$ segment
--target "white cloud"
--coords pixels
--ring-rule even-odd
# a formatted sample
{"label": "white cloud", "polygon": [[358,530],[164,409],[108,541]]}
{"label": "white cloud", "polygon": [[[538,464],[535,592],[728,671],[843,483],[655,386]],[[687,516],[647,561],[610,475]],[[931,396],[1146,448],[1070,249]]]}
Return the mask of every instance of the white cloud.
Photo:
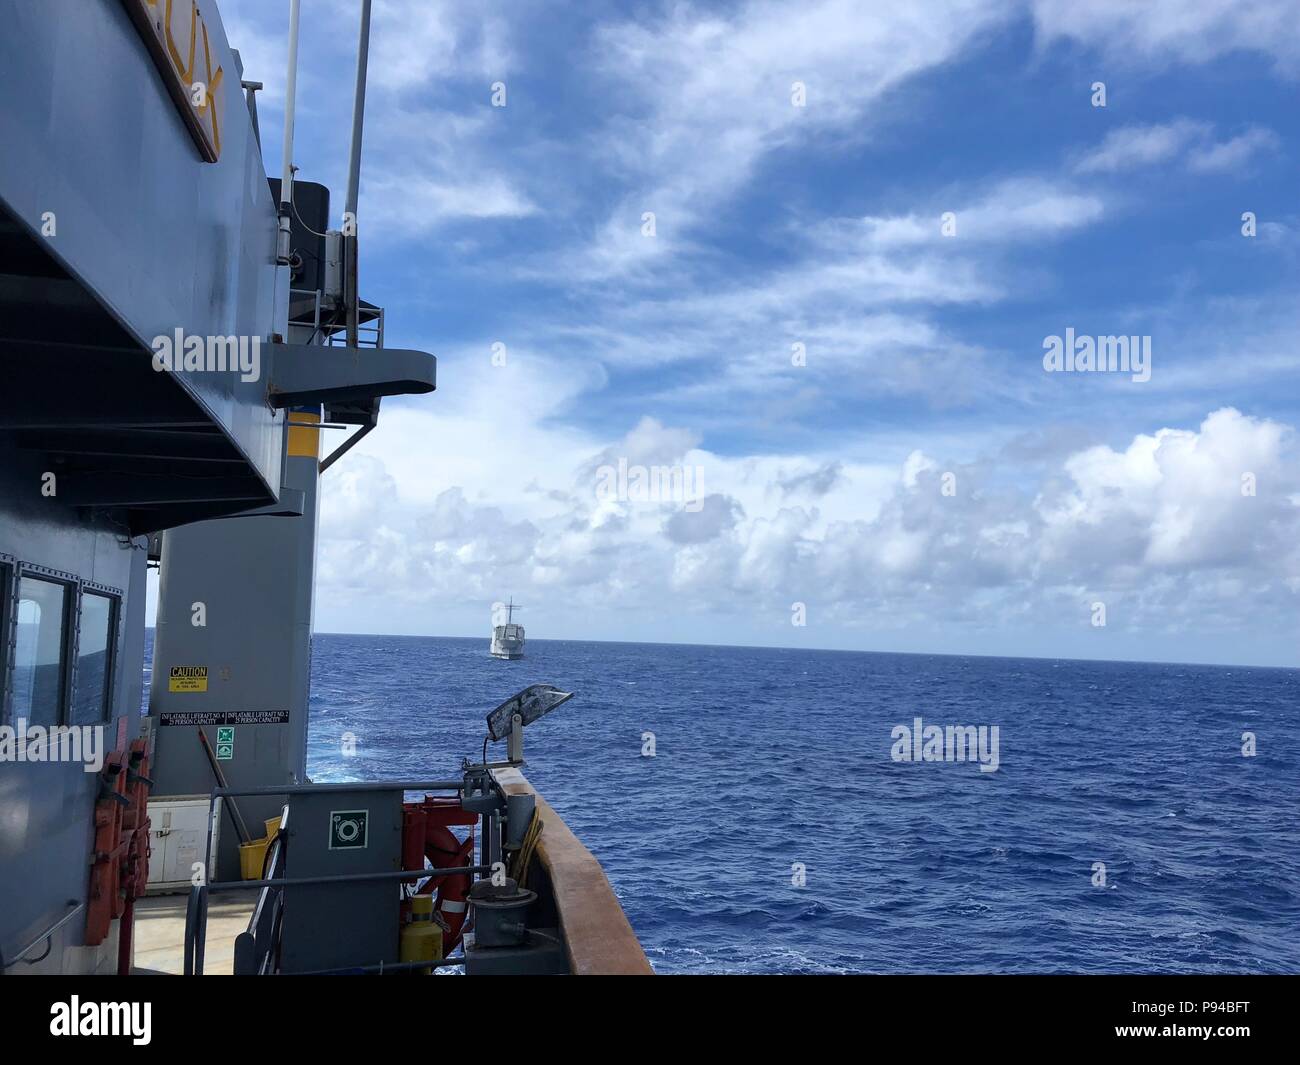
{"label": "white cloud", "polygon": [[1100,145],[1076,159],[1073,169],[1082,174],[1111,173],[1168,163],[1181,158],[1191,171],[1201,173],[1238,170],[1260,153],[1278,147],[1277,135],[1265,128],[1253,127],[1225,141],[1214,142],[1212,124],[1183,117],[1166,123],[1124,126],[1109,133]]}
{"label": "white cloud", "polygon": [[1294,72],[1300,62],[1300,2],[1294,0],[1126,0],[1030,0],[1040,38],[1047,42],[1067,38],[1102,47],[1110,57],[1139,65],[1154,59],[1205,62],[1239,49],[1271,56],[1282,69]]}
{"label": "white cloud", "polygon": [[[749,179],[766,154],[830,130],[870,128],[870,106],[889,90],[956,57],[978,33],[1011,16],[1011,10],[990,0],[963,0],[927,5],[886,5],[866,16],[854,0],[813,0],[794,11],[772,0],[750,0],[720,16],[680,5],[660,19],[607,25],[597,36],[596,47],[606,73],[627,97],[625,116],[611,126],[611,162],[623,172],[629,193],[600,229],[592,246],[575,257],[571,268],[596,278],[644,266],[639,228],[642,211],[656,212],[661,242],[679,248],[691,223]],[[792,87],[797,81],[807,86],[807,107],[792,106]]]}
{"label": "white cloud", "polygon": [[[1122,453],[1100,445],[1073,456],[1064,465],[1074,485],[1051,500],[1042,500],[1038,508],[1045,521],[1045,557],[1107,564],[1116,561],[1106,553],[1121,545],[1140,547],[1140,554],[1123,559],[1128,564],[1161,568],[1238,565],[1270,569],[1288,546],[1274,537],[1286,527],[1294,528],[1300,515],[1279,493],[1279,486],[1294,483],[1295,475],[1281,466],[1288,433],[1277,423],[1248,418],[1229,407],[1209,415],[1197,431],[1166,429],[1136,437]],[[1243,476],[1253,476],[1259,495],[1243,495]]]}
{"label": "white cloud", "polygon": [[[729,458],[697,448],[693,432],[646,420],[609,445],[545,426],[526,410],[510,437],[532,441],[521,451],[508,439],[488,450],[487,437],[462,437],[459,449],[443,445],[465,427],[432,431],[436,417],[386,425],[387,453],[420,449],[439,474],[412,494],[373,452],[323,480],[321,597],[367,590],[376,596],[417,604],[499,597],[502,586],[580,621],[584,610],[634,609],[671,627],[671,612],[685,610],[720,616],[779,615],[795,600],[815,600],[828,615],[863,631],[885,631],[909,621],[997,626],[1028,618],[1043,623],[1086,618],[1087,603],[1099,597],[1120,621],[1166,632],[1187,623],[1197,609],[1246,627],[1259,611],[1295,606],[1288,581],[1300,561],[1295,435],[1289,428],[1224,407],[1193,429],[1164,428],[1136,436],[1120,450],[1102,444],[1076,451],[1036,473],[1025,464],[1012,471],[990,461],[941,462],[918,450],[884,464],[844,455],[807,505],[790,505],[783,489],[793,468],[813,472],[830,460],[791,456]],[[634,461],[696,463],[707,471],[708,501],[696,514],[674,504],[598,501],[592,474],[597,464],[621,453]],[[483,470],[484,450],[510,456],[511,469]],[[1243,474],[1253,475],[1257,494],[1242,493]],[[956,495],[942,491],[946,472],[953,475]],[[478,418],[486,431],[496,420],[484,409]]]}
{"label": "white cloud", "polygon": [[468,181],[445,174],[435,178],[413,170],[403,173],[380,171],[367,178],[363,203],[365,224],[376,227],[371,231],[380,241],[406,240],[429,232],[450,221],[519,218],[535,214],[538,208],[501,176],[490,174]]}
{"label": "white cloud", "polygon": [[[924,245],[952,249],[973,243],[993,245],[1023,243],[1030,239],[1068,233],[1100,220],[1104,213],[1104,203],[1096,193],[1082,191],[1035,177],[1016,177],[1003,180],[982,195],[932,196],[933,208],[928,215],[868,216],[850,225],[839,219],[823,223],[816,229],[824,246],[848,250],[854,247],[884,250],[909,248]],[[950,212],[956,227],[952,238],[944,235],[940,220]]]}
{"label": "white cloud", "polygon": [[[490,86],[517,70],[508,9],[435,0],[376,0],[373,8],[365,117],[360,222],[384,240],[419,238],[451,222],[521,218],[537,212],[537,206],[491,144],[500,131],[500,111],[490,107]],[[303,8],[300,31],[295,160],[307,175],[331,185],[341,210],[350,134],[360,5],[353,0],[330,0]],[[287,58],[287,18],[279,6],[244,0],[223,0],[228,39],[244,58],[246,77],[266,84],[260,96],[264,154],[276,172]],[[441,96],[430,90],[456,84],[454,109],[436,105]]]}
{"label": "white cloud", "polygon": [[1192,152],[1189,158],[1189,165],[1192,170],[1200,172],[1238,171],[1259,153],[1275,149],[1279,143],[1278,137],[1270,130],[1256,127],[1226,141],[1206,146]]}
{"label": "white cloud", "polygon": [[[659,389],[654,398],[723,416],[748,399],[771,406],[773,388],[781,392],[780,402],[813,403],[823,388],[834,395],[919,395],[939,407],[960,404],[976,393],[1008,395],[1023,389],[978,348],[931,322],[931,314],[943,307],[993,305],[1015,290],[1017,278],[1005,260],[1014,251],[1064,237],[1105,217],[1103,197],[1041,178],[1007,178],[980,192],[926,194],[929,210],[896,215],[792,223],[786,263],[762,271],[751,268],[738,278],[716,275],[677,285],[649,300],[639,290],[602,303],[599,325],[582,325],[574,335],[597,346],[609,363],[639,367],[691,364],[700,370]],[[957,236],[942,236],[939,216],[949,208],[956,212]],[[802,344],[806,365],[792,365],[792,345]],[[558,328],[556,340],[569,338]]]}
{"label": "white cloud", "polygon": [[1180,154],[1190,143],[1207,135],[1210,128],[1207,123],[1181,118],[1163,124],[1126,126],[1110,132],[1099,147],[1081,158],[1075,167],[1081,173],[1113,172],[1166,162]]}
{"label": "white cloud", "polygon": [[[492,5],[459,3],[448,0],[376,0],[372,15],[372,55],[380,61],[370,64],[370,82],[380,89],[407,90],[453,76],[483,78],[483,97],[486,101],[490,82],[507,77],[514,62],[512,41],[506,17],[493,11]],[[348,41],[355,41],[359,7],[355,0],[335,0],[335,6],[343,16],[339,24],[345,28],[353,22]]]}
{"label": "white cloud", "polygon": [[255,94],[260,111],[269,105],[275,108],[282,107],[287,59],[287,12],[279,24],[252,21],[237,5],[222,5],[222,19],[229,46],[239,54],[243,69],[242,80],[261,82],[264,87]]}

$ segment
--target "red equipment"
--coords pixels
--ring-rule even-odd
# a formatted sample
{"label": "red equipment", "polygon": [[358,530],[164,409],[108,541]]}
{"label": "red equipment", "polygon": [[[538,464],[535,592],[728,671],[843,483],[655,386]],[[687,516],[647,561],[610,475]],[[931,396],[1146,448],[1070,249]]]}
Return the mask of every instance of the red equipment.
{"label": "red equipment", "polygon": [[[471,866],[474,850],[474,828],[479,816],[462,809],[458,798],[427,796],[421,801],[403,803],[403,870],[425,869],[425,858],[436,869]],[[472,881],[471,874],[457,874],[428,880],[420,890],[420,895],[438,891],[434,914],[447,931],[444,937],[444,957],[459,943],[466,917],[466,901]],[[451,831],[451,826],[468,826],[471,830],[463,842]]]}
{"label": "red equipment", "polygon": [[147,883],[150,852],[148,794],[152,783],[148,778],[149,760],[145,740],[137,739],[127,747],[109,753],[101,770],[100,793],[94,808],[95,829],[87,904],[85,943],[90,946],[100,945],[108,937],[112,920],[122,918],[118,954],[118,975],[129,975],[133,932],[134,900],[144,895]]}

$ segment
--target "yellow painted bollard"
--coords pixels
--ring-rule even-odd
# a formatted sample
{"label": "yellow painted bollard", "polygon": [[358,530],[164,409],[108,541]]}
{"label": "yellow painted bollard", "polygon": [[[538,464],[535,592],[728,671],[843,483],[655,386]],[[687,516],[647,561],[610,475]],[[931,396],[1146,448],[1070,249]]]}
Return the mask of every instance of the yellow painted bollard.
{"label": "yellow painted bollard", "polygon": [[[443,931],[441,926],[433,920],[433,895],[415,895],[411,900],[411,920],[402,931],[400,936],[399,959],[403,963],[441,960],[443,956]],[[431,972],[431,968],[410,971],[428,976]]]}

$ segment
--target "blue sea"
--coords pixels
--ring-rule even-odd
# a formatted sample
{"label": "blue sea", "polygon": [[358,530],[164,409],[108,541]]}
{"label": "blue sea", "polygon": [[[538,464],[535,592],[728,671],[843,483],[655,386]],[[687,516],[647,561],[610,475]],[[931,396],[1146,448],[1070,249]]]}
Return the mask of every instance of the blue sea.
{"label": "blue sea", "polygon": [[[524,660],[490,659],[486,639],[316,635],[313,646],[309,772],[317,780],[456,776],[462,757],[480,758],[487,711],[531,682],[550,682],[578,695],[527,731],[527,776],[601,861],[655,969],[663,973],[1300,972],[1300,670],[531,640]],[[893,761],[894,728],[924,724],[999,726],[999,768],[982,773],[977,762]],[[342,754],[344,732],[357,736],[356,755]],[[1256,756],[1241,754],[1245,732],[1255,735]],[[643,734],[653,733],[655,757],[643,756]]]}

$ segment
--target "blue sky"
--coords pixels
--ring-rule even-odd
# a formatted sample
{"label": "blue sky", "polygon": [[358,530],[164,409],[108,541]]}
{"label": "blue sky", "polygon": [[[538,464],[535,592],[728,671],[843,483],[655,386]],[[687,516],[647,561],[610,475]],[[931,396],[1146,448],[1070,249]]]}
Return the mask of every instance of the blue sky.
{"label": "blue sky", "polygon": [[[531,636],[1295,664],[1300,565],[1300,476],[1297,472],[1297,80],[1300,75],[1300,6],[1295,2],[1016,2],[625,4],[376,2],[360,211],[363,294],[386,308],[388,343],[436,353],[441,387],[432,397],[386,402],[380,429],[324,477],[316,627],[321,630],[486,635],[492,601],[515,595]],[[301,178],[330,184],[342,209],[357,12],[354,0],[309,0],[304,6],[296,154]],[[223,0],[227,34],[259,81],[267,170],[277,174],[288,4]],[[1043,340],[1065,333],[1151,337],[1151,377],[1044,372]],[[619,462],[699,469],[703,502],[599,498],[597,469]],[[1106,107],[1092,106],[1094,82],[1106,83]],[[1256,236],[1241,234],[1245,211],[1256,215]]]}

